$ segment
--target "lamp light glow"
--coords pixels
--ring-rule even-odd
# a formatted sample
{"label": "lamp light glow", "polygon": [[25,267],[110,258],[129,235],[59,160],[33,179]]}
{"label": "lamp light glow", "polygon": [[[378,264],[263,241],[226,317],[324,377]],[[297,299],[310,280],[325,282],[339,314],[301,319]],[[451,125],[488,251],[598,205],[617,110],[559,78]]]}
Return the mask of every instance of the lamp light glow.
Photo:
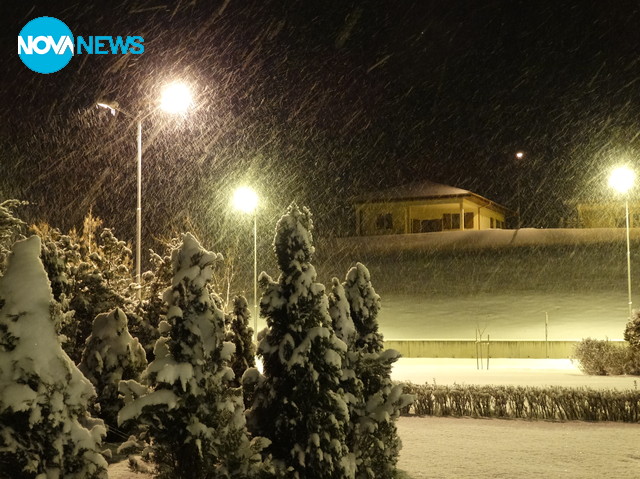
{"label": "lamp light glow", "polygon": [[258,196],[254,190],[249,187],[239,187],[235,192],[233,198],[233,204],[236,209],[241,211],[245,213],[253,213],[257,207],[258,203]]}
{"label": "lamp light glow", "polygon": [[165,87],[162,92],[160,103],[160,107],[165,111],[169,113],[184,113],[192,105],[192,96],[189,88],[184,83],[174,83]]}
{"label": "lamp light glow", "polygon": [[633,186],[635,179],[635,172],[627,166],[622,166],[614,169],[611,173],[609,177],[609,186],[616,190],[619,193],[623,194],[629,191]]}

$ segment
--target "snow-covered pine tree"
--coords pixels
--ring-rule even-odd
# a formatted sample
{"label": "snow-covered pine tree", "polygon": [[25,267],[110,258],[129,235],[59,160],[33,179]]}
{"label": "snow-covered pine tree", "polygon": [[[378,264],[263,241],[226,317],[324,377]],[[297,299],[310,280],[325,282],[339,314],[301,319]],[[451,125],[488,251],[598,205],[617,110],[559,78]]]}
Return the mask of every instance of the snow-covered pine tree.
{"label": "snow-covered pine tree", "polygon": [[34,236],[14,244],[5,275],[0,280],[0,422],[2,426],[0,436],[0,476],[8,478],[48,478],[83,479],[106,478],[106,462],[98,450],[106,430],[102,421],[88,415],[88,404],[95,395],[94,388],[63,351],[57,337],[51,312],[52,295],[46,273],[39,258],[41,249],[40,238]]}
{"label": "snow-covered pine tree", "polygon": [[[44,226],[39,226],[33,228],[43,239],[42,259],[51,283],[54,297],[63,312],[73,311],[73,317],[63,323],[60,331],[64,339],[62,346],[76,364],[80,362],[86,339],[90,334],[94,318],[101,313],[110,311],[117,307],[125,309],[130,301],[127,296],[130,290],[120,288],[125,282],[121,277],[127,274],[115,263],[128,264],[126,247],[118,249],[123,256],[118,259],[113,256],[115,249],[110,243],[107,256],[104,255],[103,245],[86,240],[79,242],[71,235],[64,235],[56,229]],[[109,229],[105,238],[108,243],[116,240]],[[115,278],[117,270],[118,280],[109,281],[102,272],[103,267],[106,274]]]}
{"label": "snow-covered pine tree", "polygon": [[160,478],[182,479],[254,477],[269,468],[261,460],[260,452],[265,442],[261,437],[250,442],[246,431],[243,404],[240,390],[228,386],[234,375],[227,365],[233,350],[233,344],[224,341],[224,314],[216,305],[217,301],[209,290],[213,266],[221,256],[205,251],[191,234],[184,234],[181,247],[172,252],[173,277],[172,286],[164,293],[164,299],[168,304],[167,318],[160,323],[161,336],[156,342],[154,359],[143,373],[142,377],[147,387],[132,381],[121,382],[120,390],[125,394],[125,406],[120,412],[119,421],[137,420],[148,427],[148,434],[152,441],[153,456]]}
{"label": "snow-covered pine tree", "polygon": [[135,310],[135,316],[130,324],[130,332],[139,339],[146,352],[148,361],[154,360],[153,349],[159,336],[158,326],[161,320],[166,316],[167,306],[163,299],[163,292],[171,286],[172,276],[171,252],[180,246],[180,242],[177,238],[170,241],[166,246],[165,254],[161,255],[152,250],[150,251],[151,255],[152,270],[142,274],[142,300]]}
{"label": "snow-covered pine tree", "polygon": [[130,301],[137,295],[135,289],[134,278],[132,272],[134,268],[131,250],[126,243],[116,237],[114,231],[110,228],[105,228],[99,233],[99,238],[97,254],[92,257],[102,274],[109,287],[118,292],[121,296]]}
{"label": "snow-covered pine tree", "polygon": [[329,310],[336,336],[346,344],[347,348],[342,369],[341,385],[346,402],[349,408],[349,415],[350,419],[347,425],[347,445],[354,455],[357,466],[358,463],[358,440],[357,431],[358,419],[364,415],[364,398],[363,383],[357,375],[362,357],[362,352],[355,349],[356,330],[350,314],[350,308],[344,288],[335,276],[332,280],[332,289],[328,296]]}
{"label": "snow-covered pine tree", "polygon": [[633,310],[632,315],[629,321],[627,322],[624,333],[624,339],[628,342],[631,349],[635,352],[640,353],[640,310],[635,309],[637,310]]}
{"label": "snow-covered pine tree", "polygon": [[235,346],[235,351],[232,356],[231,367],[235,375],[234,385],[239,386],[242,376],[247,369],[255,367],[255,347],[253,343],[253,330],[249,325],[251,316],[246,298],[240,295],[233,298],[233,309],[230,320],[229,329],[227,333],[227,341],[232,342]]}
{"label": "snow-covered pine tree", "polygon": [[13,199],[0,202],[0,273],[4,271],[6,259],[10,251],[13,244],[20,236],[24,232],[25,224],[21,219],[15,216],[14,209],[28,203],[18,200]]}
{"label": "snow-covered pine tree", "polygon": [[261,313],[267,320],[267,331],[259,344],[258,353],[263,358],[264,378],[258,381],[252,408],[249,412],[250,423],[257,433],[266,437],[272,441],[269,451],[284,464],[289,478],[326,479],[342,479],[354,477],[354,462],[346,444],[348,409],[340,389],[342,361],[346,350],[345,344],[336,337],[332,328],[324,286],[315,282],[316,272],[311,262],[313,254],[311,212],[306,208],[300,209],[294,202],[277,224],[274,247],[280,272],[277,283],[264,272],[259,279],[264,292],[261,301]]}
{"label": "snow-covered pine tree", "polygon": [[402,408],[410,404],[412,397],[403,393],[403,385],[393,385],[391,378],[392,364],[400,357],[396,350],[384,350],[383,337],[379,330],[377,316],[380,309],[380,297],[376,293],[370,281],[370,273],[363,264],[358,263],[350,269],[343,284],[346,298],[350,306],[350,314],[357,332],[355,347],[358,357],[355,367],[356,376],[363,382],[364,410],[357,419],[356,432],[357,479],[388,478],[395,477],[396,466],[401,444],[395,423]]}
{"label": "snow-covered pine tree", "polygon": [[355,267],[351,268],[346,275],[346,280],[343,284],[347,301],[349,302],[350,310],[350,315],[357,332],[355,344],[356,348],[371,353],[383,351],[384,347],[383,337],[379,330],[379,325],[377,320],[377,316],[380,309],[380,297],[375,291],[370,280],[370,274],[368,270],[363,264],[358,262]]}
{"label": "snow-covered pine tree", "polygon": [[80,369],[96,388],[97,396],[96,402],[99,406],[99,415],[110,429],[117,427],[117,418],[118,412],[124,405],[118,394],[118,388],[121,380],[139,379],[140,374],[147,367],[146,354],[138,340],[130,335],[127,325],[127,317],[121,309],[117,308],[108,313],[100,313],[94,320],[91,334],[87,340],[80,365]]}

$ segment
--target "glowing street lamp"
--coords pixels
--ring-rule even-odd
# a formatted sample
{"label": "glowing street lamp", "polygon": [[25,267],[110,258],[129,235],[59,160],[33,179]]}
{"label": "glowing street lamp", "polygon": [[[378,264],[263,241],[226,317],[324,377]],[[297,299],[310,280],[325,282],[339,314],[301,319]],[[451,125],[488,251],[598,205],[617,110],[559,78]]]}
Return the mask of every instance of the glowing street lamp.
{"label": "glowing street lamp", "polygon": [[253,214],[254,226],[253,230],[254,242],[254,337],[257,338],[257,319],[258,315],[257,304],[257,214],[256,212],[259,200],[257,193],[249,187],[244,186],[237,189],[234,194],[232,202],[235,209],[247,214]]}
{"label": "glowing street lamp", "polygon": [[175,114],[178,113],[185,113],[192,104],[192,98],[190,90],[184,83],[174,83],[169,85],[168,85],[163,89],[160,104],[160,108],[169,113]]}
{"label": "glowing street lamp", "polygon": [[[137,124],[137,196],[136,219],[136,258],[135,262],[136,274],[136,282],[138,290],[138,298],[140,298],[141,292],[141,245],[142,241],[141,237],[142,223],[141,207],[142,203],[142,121],[154,112],[157,108],[152,108],[147,114],[143,115],[140,112],[135,115],[129,113],[120,108],[118,102],[111,102],[99,101],[96,106],[109,110],[114,116],[117,111],[132,119],[136,120]],[[164,87],[161,98],[160,108],[169,113],[185,113],[192,103],[191,94],[189,88],[185,85],[181,83],[173,83]]]}
{"label": "glowing street lamp", "polygon": [[629,319],[632,315],[631,281],[630,264],[630,234],[628,196],[627,194],[634,184],[635,178],[635,172],[626,166],[623,166],[613,169],[609,177],[609,186],[619,193],[625,195],[625,210],[626,232],[627,258],[627,271],[628,293],[628,301]]}

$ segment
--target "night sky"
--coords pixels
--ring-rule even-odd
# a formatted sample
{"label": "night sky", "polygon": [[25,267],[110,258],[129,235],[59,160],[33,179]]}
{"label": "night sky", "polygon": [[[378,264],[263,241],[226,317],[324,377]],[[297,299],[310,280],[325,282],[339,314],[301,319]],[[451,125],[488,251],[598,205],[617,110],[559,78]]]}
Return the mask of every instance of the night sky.
{"label": "night sky", "polygon": [[[293,200],[312,207],[320,235],[354,232],[350,198],[365,191],[425,179],[469,189],[515,209],[516,179],[520,175],[524,196],[523,225],[560,227],[571,214],[567,203],[576,198],[597,196],[606,186],[603,174],[619,161],[638,163],[640,144],[640,19],[638,2],[453,1],[182,1],[173,3],[156,1],[84,2],[3,3],[3,71],[0,86],[1,125],[0,130],[0,197],[18,197],[33,202],[26,210],[30,220],[43,220],[64,230],[78,224],[90,207],[125,239],[132,240],[135,220],[135,129],[129,120],[92,107],[98,98],[113,98],[130,111],[146,111],[156,101],[162,84],[179,79],[192,85],[197,101],[193,111],[181,119],[154,112],[144,124],[144,222],[146,238],[163,237],[189,229],[216,242],[240,226],[227,204],[231,192],[240,182],[256,186],[265,201],[260,227],[270,231],[285,206]],[[61,19],[78,35],[142,35],[146,41],[144,55],[78,55],[59,73],[44,75],[30,72],[16,56],[16,36],[27,21],[44,14]],[[527,155],[516,165],[513,154],[522,149]]]}

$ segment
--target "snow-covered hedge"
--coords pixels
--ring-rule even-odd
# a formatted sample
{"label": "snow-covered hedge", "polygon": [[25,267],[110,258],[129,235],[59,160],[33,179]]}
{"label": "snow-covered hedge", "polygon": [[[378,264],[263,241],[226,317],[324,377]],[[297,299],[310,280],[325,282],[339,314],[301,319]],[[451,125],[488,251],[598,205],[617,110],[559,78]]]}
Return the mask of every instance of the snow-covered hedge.
{"label": "snow-covered hedge", "polygon": [[455,385],[451,386],[431,384],[418,385],[406,383],[405,390],[416,396],[413,405],[404,412],[408,414],[440,416],[509,418],[544,420],[622,421],[636,423],[640,421],[640,390],[598,390],[587,388],[504,386],[482,385]]}

